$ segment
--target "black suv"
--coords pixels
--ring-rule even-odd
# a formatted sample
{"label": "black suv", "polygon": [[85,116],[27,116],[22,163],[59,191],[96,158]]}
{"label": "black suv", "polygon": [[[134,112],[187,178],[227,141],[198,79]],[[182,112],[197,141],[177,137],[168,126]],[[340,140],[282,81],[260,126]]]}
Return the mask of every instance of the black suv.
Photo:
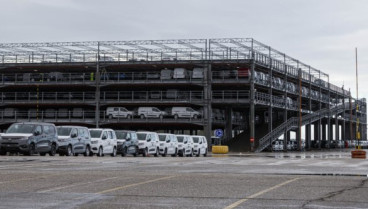
{"label": "black suv", "polygon": [[119,130],[115,131],[117,138],[117,147],[118,145],[117,153],[123,155],[121,156],[125,156],[128,154],[132,154],[133,156],[137,156],[139,151],[137,134],[136,133],[135,131],[122,130]]}
{"label": "black suv", "polygon": [[4,134],[2,134],[0,141],[0,155],[6,155],[7,152],[19,152],[28,155],[32,155],[38,153],[43,156],[47,153],[51,156],[55,155],[58,147],[57,140],[57,133],[55,125],[50,123],[24,122],[26,123],[16,123],[12,124]]}

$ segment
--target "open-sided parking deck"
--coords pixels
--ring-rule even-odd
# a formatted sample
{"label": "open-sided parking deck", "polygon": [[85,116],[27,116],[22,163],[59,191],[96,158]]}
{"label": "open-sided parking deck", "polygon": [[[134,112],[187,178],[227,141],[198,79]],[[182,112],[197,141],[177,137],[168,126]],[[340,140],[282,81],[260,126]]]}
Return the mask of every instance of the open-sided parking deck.
{"label": "open-sided parking deck", "polygon": [[[331,83],[329,75],[251,38],[226,38],[220,39],[145,40],[139,41],[73,42],[41,43],[10,43],[0,44],[0,129],[5,130],[12,121],[47,121],[65,125],[75,123],[91,126],[116,126],[123,124],[128,129],[158,131],[167,124],[180,125],[180,131],[202,132],[209,140],[215,128],[224,129],[224,142],[236,151],[253,150],[260,151],[271,146],[273,142],[283,135],[285,150],[291,132],[300,132],[304,129],[305,137],[296,133],[298,146],[304,139],[307,150],[312,148],[312,141],[325,141],[319,144],[332,144],[339,140],[356,140],[360,134],[362,140],[367,140],[366,125],[366,102],[364,98],[354,99],[347,88],[337,86]],[[202,118],[194,120],[173,120],[170,116],[160,120],[154,119],[143,121],[136,118],[107,120],[105,112],[108,107],[123,107],[131,111],[144,106],[157,107],[161,110],[177,107],[190,107],[202,113]],[[359,135],[353,131],[357,125]],[[176,71],[181,72],[179,77]]]}

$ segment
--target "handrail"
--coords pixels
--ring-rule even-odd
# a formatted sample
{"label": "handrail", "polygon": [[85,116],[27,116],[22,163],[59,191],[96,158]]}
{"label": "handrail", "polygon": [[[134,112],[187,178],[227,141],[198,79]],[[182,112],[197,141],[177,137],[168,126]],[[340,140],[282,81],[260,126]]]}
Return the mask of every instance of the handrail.
{"label": "handrail", "polygon": [[[286,121],[281,124],[270,132],[268,133],[259,140],[259,145],[255,152],[261,152],[280,136],[286,131],[290,130],[298,126],[299,117],[292,117]],[[314,112],[302,117],[302,125],[305,125],[309,123],[313,122],[329,115],[329,113],[338,113],[342,110],[344,110],[348,108],[349,107],[349,103],[344,103],[344,104],[336,106],[336,107],[330,109],[328,108],[319,110],[319,111]]]}

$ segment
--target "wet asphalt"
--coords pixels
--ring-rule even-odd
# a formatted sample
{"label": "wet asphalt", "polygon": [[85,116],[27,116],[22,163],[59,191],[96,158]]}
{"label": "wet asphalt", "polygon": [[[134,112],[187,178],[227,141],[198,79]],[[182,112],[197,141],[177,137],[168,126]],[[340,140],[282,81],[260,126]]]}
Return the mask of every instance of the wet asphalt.
{"label": "wet asphalt", "polygon": [[21,156],[0,156],[0,208],[138,208],[291,208],[368,208],[368,159],[351,159],[349,150],[332,151],[275,153],[231,153],[227,155],[212,155],[208,157],[120,157],[97,157]]}

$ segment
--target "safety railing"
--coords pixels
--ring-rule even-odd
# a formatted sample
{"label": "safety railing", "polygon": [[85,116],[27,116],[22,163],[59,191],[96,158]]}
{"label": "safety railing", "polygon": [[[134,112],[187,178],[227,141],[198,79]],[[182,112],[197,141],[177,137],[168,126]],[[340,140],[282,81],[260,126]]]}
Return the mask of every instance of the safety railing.
{"label": "safety railing", "polygon": [[[257,149],[256,148],[256,152],[260,152],[262,151],[269,146],[273,142],[278,139],[281,135],[285,133],[285,131],[288,131],[292,129],[297,128],[299,119],[298,117],[292,117],[274,129],[259,140],[259,145]],[[327,116],[332,113],[339,113],[346,109],[350,105],[347,103],[345,103],[330,109],[324,109],[314,112],[302,117],[302,125],[305,125],[311,123],[320,119]]]}

